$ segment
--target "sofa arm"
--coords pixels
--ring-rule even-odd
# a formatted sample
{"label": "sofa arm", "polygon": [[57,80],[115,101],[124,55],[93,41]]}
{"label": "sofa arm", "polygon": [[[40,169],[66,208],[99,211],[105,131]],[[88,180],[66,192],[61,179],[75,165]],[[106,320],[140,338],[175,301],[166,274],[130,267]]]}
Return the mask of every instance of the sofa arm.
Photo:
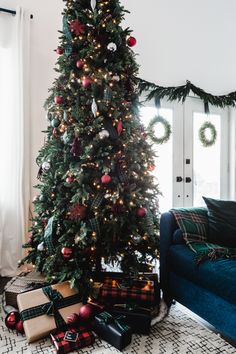
{"label": "sofa arm", "polygon": [[179,228],[178,227],[176,222],[172,213],[168,212],[161,214],[160,225],[160,278],[161,286],[163,293],[164,298],[168,303],[168,299],[170,295],[169,293],[168,295],[168,285],[169,271],[168,267],[167,256],[168,250],[171,245],[173,242],[173,237],[174,231]]}

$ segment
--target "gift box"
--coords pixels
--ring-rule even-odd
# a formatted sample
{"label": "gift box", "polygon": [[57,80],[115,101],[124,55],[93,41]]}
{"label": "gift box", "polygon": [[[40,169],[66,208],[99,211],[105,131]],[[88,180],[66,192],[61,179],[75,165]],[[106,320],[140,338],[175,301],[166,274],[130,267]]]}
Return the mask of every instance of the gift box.
{"label": "gift box", "polygon": [[6,305],[11,306],[18,308],[17,301],[17,295],[23,292],[24,292],[36,289],[34,288],[39,288],[44,286],[45,284],[45,280],[43,276],[39,273],[33,272],[30,272],[26,273],[22,273],[18,276],[13,278],[7,285],[5,289],[5,301]]}
{"label": "gift box", "polygon": [[69,282],[64,282],[50,286],[44,287],[40,289],[18,295],[17,298],[18,305],[21,317],[24,323],[25,333],[29,344],[30,343],[39,339],[47,336],[56,329],[62,328],[66,326],[67,317],[73,313],[78,313],[82,305],[80,296],[75,288],[71,289]]}
{"label": "gift box", "polygon": [[100,338],[101,338],[116,348],[121,351],[122,350],[131,343],[132,337],[132,333],[131,329],[128,325],[124,323],[124,318],[121,316],[113,316],[107,312],[103,312],[95,316],[94,330]]}
{"label": "gift box", "polygon": [[137,306],[133,306],[128,304],[117,304],[112,307],[109,311],[113,316],[122,316],[126,319],[124,319],[125,323],[131,327],[132,331],[132,333],[141,334],[149,334],[150,332],[151,327],[151,323],[153,316],[153,310],[151,309],[141,307]]}
{"label": "gift box", "polygon": [[81,326],[77,327],[79,328],[70,328],[66,331],[62,331],[55,333],[51,333],[50,335],[52,342],[55,347],[57,353],[60,354],[65,354],[75,350],[83,348],[88,346],[94,343],[95,339],[95,338],[92,332],[87,330],[85,327]]}
{"label": "gift box", "polygon": [[102,278],[100,278],[101,285],[99,291],[99,300],[110,304],[123,303],[133,303],[142,305],[146,307],[151,307],[159,304],[160,298],[160,291],[159,287],[157,274],[143,274],[137,279],[124,277],[124,273],[105,273]]}

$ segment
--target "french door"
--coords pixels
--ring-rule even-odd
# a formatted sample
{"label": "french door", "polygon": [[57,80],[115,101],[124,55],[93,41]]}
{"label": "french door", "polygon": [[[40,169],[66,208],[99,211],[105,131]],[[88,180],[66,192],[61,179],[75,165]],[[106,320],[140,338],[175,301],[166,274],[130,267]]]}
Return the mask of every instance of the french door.
{"label": "french door", "polygon": [[[154,173],[158,180],[162,196],[160,196],[160,211],[163,212],[173,207],[182,207],[199,206],[204,205],[202,196],[227,199],[229,193],[228,188],[229,183],[228,170],[228,162],[229,158],[228,149],[228,111],[210,106],[210,115],[204,114],[204,105],[202,101],[196,98],[188,98],[184,104],[180,103],[172,103],[162,101],[162,107],[158,111],[154,104],[150,103],[141,109],[141,116],[143,123],[147,126],[152,118],[159,113],[162,116],[169,122],[172,128],[172,133],[168,142],[161,145],[153,145],[157,155],[156,166]],[[216,127],[217,135],[215,144],[210,147],[204,147],[199,138],[199,129],[205,121],[210,121]],[[163,133],[163,127],[158,123],[155,128],[155,134],[160,137]],[[206,130],[206,134],[210,133]]]}

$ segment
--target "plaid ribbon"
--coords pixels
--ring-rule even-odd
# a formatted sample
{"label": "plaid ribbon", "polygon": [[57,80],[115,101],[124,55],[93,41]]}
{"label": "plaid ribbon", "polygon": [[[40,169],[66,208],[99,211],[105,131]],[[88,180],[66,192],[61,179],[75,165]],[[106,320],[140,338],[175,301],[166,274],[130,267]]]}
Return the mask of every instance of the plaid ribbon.
{"label": "plaid ribbon", "polygon": [[92,230],[96,232],[98,236],[99,234],[100,236],[100,227],[99,220],[96,218],[91,219],[89,220]]}
{"label": "plaid ribbon", "polygon": [[181,208],[177,209],[172,209],[171,212],[173,214],[177,224],[183,233],[184,240],[191,250],[196,253],[195,261],[199,263],[204,260],[209,259],[213,260],[219,258],[236,258],[236,248],[232,248],[224,247],[214,244],[208,242],[208,223],[207,210],[204,208]]}
{"label": "plaid ribbon", "polygon": [[126,183],[128,182],[128,178],[125,172],[121,169],[119,165],[118,164],[116,169],[118,177],[121,183]]}
{"label": "plaid ribbon", "polygon": [[126,317],[123,315],[117,316],[115,317],[108,313],[108,312],[105,311],[96,316],[96,319],[98,319],[100,323],[107,325],[108,324],[114,324],[120,329],[122,333],[125,333],[128,329],[129,331],[129,326],[128,326],[124,323],[121,322],[124,321]]}
{"label": "plaid ribbon", "polygon": [[97,194],[94,199],[91,205],[91,208],[95,209],[99,208],[102,203],[104,198],[104,194],[102,193],[97,193]]}
{"label": "plaid ribbon", "polygon": [[50,286],[42,288],[43,293],[47,296],[50,301],[47,303],[30,308],[24,310],[20,313],[22,321],[26,321],[43,315],[54,316],[56,327],[59,328],[63,327],[66,324],[59,312],[59,309],[73,305],[77,303],[81,300],[80,296],[77,294],[65,298],[55,289],[51,289],[53,287]]}
{"label": "plaid ribbon", "polygon": [[46,246],[47,247],[50,254],[53,254],[55,249],[53,239],[53,230],[54,216],[52,216],[48,221],[47,227],[45,228],[44,237],[45,242]]}
{"label": "plaid ribbon", "polygon": [[112,121],[111,119],[107,118],[105,118],[103,122],[104,127],[109,133],[111,139],[118,139],[118,134],[116,128],[113,126]]}
{"label": "plaid ribbon", "polygon": [[95,339],[93,333],[89,331],[84,327],[80,325],[78,329],[69,329],[68,332],[71,332],[77,334],[77,338],[75,342],[72,342],[65,339],[65,336],[67,332],[63,331],[55,334],[51,334],[51,339],[56,349],[58,354],[65,354],[77,349],[80,349],[90,345],[93,344]]}

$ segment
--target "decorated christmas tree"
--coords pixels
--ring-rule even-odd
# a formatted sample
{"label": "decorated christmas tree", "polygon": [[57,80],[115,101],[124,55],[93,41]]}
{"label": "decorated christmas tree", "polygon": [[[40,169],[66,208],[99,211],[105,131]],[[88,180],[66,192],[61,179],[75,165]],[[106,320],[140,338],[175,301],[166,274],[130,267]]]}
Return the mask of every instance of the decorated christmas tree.
{"label": "decorated christmas tree", "polygon": [[137,78],[138,68],[132,48],[137,43],[129,29],[122,29],[121,23],[126,12],[118,0],[64,0],[66,5],[63,15],[63,30],[60,37],[60,44],[56,50],[58,57],[56,69],[58,76],[55,80],[46,104],[48,124],[46,143],[40,151],[37,159],[40,184],[35,186],[41,191],[34,201],[35,215],[32,221],[31,235],[29,241],[24,246],[29,251],[21,263],[33,263],[38,271],[43,272],[49,282],[60,282],[69,279],[72,286],[77,286],[86,298],[92,287],[94,272],[101,272],[101,262],[109,264],[118,264],[125,274],[134,275],[143,270],[143,266],[157,258],[158,238],[158,209],[157,198],[159,191],[151,172],[154,167],[154,154],[147,140],[147,135],[139,117],[139,101],[137,87]]}

